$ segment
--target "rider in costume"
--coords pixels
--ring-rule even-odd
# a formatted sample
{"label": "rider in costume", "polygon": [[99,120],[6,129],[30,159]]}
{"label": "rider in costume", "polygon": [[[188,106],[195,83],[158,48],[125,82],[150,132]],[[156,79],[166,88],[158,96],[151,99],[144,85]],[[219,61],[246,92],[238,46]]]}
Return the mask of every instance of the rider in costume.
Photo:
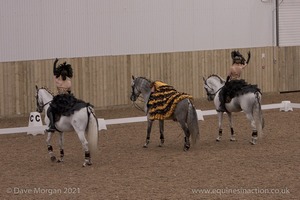
{"label": "rider in costume", "polygon": [[48,132],[54,132],[56,129],[54,124],[55,122],[55,117],[56,115],[60,115],[68,110],[73,103],[71,102],[76,102],[76,98],[71,94],[71,79],[73,76],[73,71],[71,65],[65,62],[57,67],[56,66],[58,59],[56,59],[53,66],[54,82],[57,88],[58,93],[53,99],[47,112],[47,115],[50,121],[49,128],[45,130]]}
{"label": "rider in costume", "polygon": [[248,64],[251,56],[250,51],[248,53],[248,57],[247,62],[241,53],[238,51],[232,51],[231,54],[231,58],[232,56],[233,63],[228,72],[226,82],[219,94],[220,104],[219,108],[216,110],[219,112],[226,112],[225,104],[226,102],[226,97],[229,91],[228,90],[228,83],[231,81],[240,80],[240,78],[242,71]]}

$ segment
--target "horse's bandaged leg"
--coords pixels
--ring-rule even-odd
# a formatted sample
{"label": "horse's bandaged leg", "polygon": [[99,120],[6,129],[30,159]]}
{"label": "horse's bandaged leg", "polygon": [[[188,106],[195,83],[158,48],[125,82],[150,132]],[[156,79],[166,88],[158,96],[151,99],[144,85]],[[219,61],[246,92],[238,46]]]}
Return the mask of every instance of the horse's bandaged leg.
{"label": "horse's bandaged leg", "polygon": [[230,128],[231,130],[231,136],[230,141],[236,141],[235,134],[235,133],[232,127]]}
{"label": "horse's bandaged leg", "polygon": [[252,145],[255,145],[257,141],[258,133],[257,131],[253,131],[252,134],[252,138],[250,142]]}
{"label": "horse's bandaged leg", "polygon": [[217,141],[219,142],[221,140],[222,136],[222,129],[219,129],[219,134],[216,140]]}

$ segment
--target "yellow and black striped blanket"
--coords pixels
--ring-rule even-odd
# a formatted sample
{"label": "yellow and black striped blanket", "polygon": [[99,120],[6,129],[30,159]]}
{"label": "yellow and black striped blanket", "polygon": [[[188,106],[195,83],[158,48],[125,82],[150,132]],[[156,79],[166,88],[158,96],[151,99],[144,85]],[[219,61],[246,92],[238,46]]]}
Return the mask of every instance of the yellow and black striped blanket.
{"label": "yellow and black striped blanket", "polygon": [[[179,102],[184,99],[188,98],[192,100],[194,100],[192,96],[185,93],[178,92],[171,86],[166,84],[159,81],[157,81],[157,84],[154,83],[155,91],[151,93],[147,106],[148,106],[148,109],[149,119],[154,120],[163,120],[170,119],[170,118],[174,112],[178,102]],[[155,87],[155,85],[158,85],[158,86]]]}

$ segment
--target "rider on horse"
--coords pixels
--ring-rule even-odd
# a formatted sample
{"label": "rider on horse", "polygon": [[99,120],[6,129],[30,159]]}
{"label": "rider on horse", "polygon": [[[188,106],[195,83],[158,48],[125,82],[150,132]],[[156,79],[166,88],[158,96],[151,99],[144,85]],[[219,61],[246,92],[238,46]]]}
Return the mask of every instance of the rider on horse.
{"label": "rider on horse", "polygon": [[219,112],[226,112],[225,104],[226,102],[226,98],[229,92],[228,83],[233,80],[240,80],[240,78],[242,71],[247,65],[249,63],[250,57],[251,55],[249,50],[248,55],[248,57],[247,62],[245,59],[242,54],[238,51],[232,51],[231,54],[231,58],[232,56],[233,63],[229,70],[227,77],[226,82],[219,94],[220,104],[219,108],[216,110]]}
{"label": "rider on horse", "polygon": [[47,115],[50,121],[49,128],[45,131],[50,132],[54,132],[56,129],[54,124],[55,122],[55,115],[58,114],[60,115],[66,108],[61,109],[64,107],[69,104],[68,103],[74,99],[74,97],[71,93],[71,79],[73,76],[73,71],[71,65],[65,62],[62,64],[60,64],[56,69],[56,65],[58,61],[58,59],[56,59],[53,66],[54,81],[57,88],[58,94],[59,95],[54,96],[54,97],[47,112]]}
{"label": "rider on horse", "polygon": [[90,106],[94,107],[92,105],[74,97],[74,96],[71,92],[71,79],[73,76],[73,71],[71,65],[65,62],[62,64],[60,64],[56,69],[56,65],[58,61],[58,59],[56,59],[53,66],[54,81],[57,88],[58,94],[54,96],[49,108],[47,112],[47,115],[50,121],[49,128],[45,131],[49,132],[53,132],[56,130],[55,125],[55,119],[61,116],[61,115],[68,116],[72,115],[75,111],[80,109],[84,107]]}

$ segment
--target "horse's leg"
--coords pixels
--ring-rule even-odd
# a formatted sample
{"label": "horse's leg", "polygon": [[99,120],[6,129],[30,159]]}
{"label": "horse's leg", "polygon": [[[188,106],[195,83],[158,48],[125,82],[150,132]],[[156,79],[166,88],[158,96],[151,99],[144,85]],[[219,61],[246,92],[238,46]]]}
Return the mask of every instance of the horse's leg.
{"label": "horse's leg", "polygon": [[222,128],[223,116],[223,112],[219,112],[217,113],[218,117],[218,122],[219,134],[216,140],[218,142],[221,140],[222,136]]}
{"label": "horse's leg", "polygon": [[184,151],[188,151],[190,147],[190,142],[189,137],[190,139],[190,133],[188,128],[185,122],[185,121],[180,120],[178,121],[185,134],[184,141]]}
{"label": "horse's leg", "polygon": [[57,162],[63,162],[64,154],[64,147],[63,149],[64,143],[64,133],[63,132],[59,132],[60,137],[59,138],[60,155],[60,159],[57,160]]}
{"label": "horse's leg", "polygon": [[148,122],[147,133],[146,142],[143,147],[146,148],[147,148],[150,141],[150,137],[153,121],[154,120],[149,120],[148,118]]}
{"label": "horse's leg", "polygon": [[232,121],[232,113],[227,112],[228,117],[229,121],[230,131],[231,129],[231,134],[230,141],[236,141],[235,135],[236,136],[233,128]]}
{"label": "horse's leg", "polygon": [[253,113],[247,113],[246,115],[249,120],[250,120],[252,129],[252,137],[250,142],[253,146],[254,145],[256,144],[258,135],[255,122],[254,118],[252,114]]}
{"label": "horse's leg", "polygon": [[92,164],[91,160],[90,153],[88,146],[88,142],[85,137],[85,132],[83,131],[76,131],[78,135],[80,141],[81,141],[83,148],[85,152],[85,159],[83,165],[84,168],[86,165],[90,165]]}
{"label": "horse's leg", "polygon": [[50,158],[52,162],[56,161],[56,158],[53,152],[53,148],[51,144],[52,132],[46,132],[48,133],[46,141],[47,146],[49,155],[50,155]]}
{"label": "horse's leg", "polygon": [[164,121],[163,120],[159,120],[160,135],[160,142],[159,147],[162,147],[164,143]]}

